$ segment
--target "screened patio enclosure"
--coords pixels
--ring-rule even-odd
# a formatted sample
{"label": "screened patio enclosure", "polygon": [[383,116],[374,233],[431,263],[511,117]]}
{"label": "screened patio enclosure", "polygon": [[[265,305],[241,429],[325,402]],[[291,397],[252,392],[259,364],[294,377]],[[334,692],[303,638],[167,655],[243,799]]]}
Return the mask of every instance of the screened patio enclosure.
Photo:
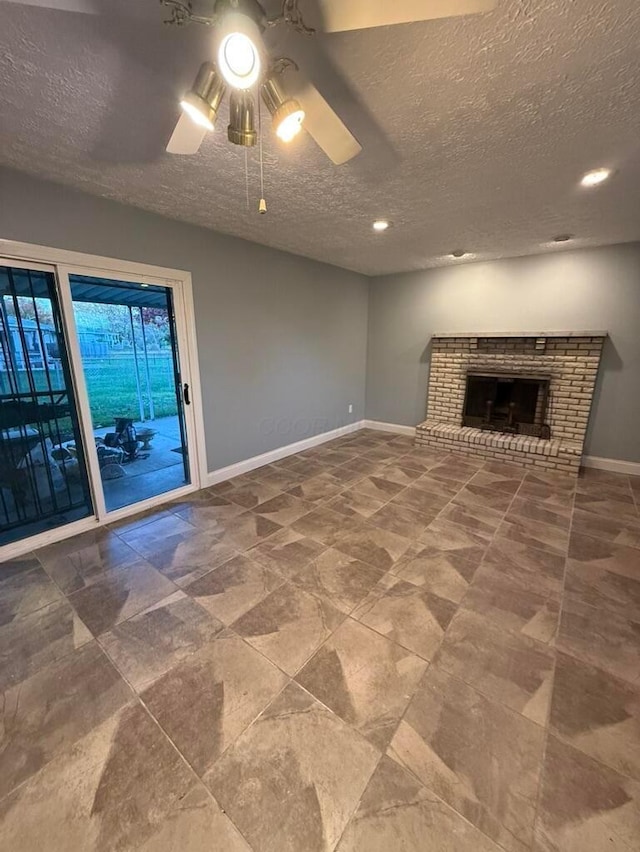
{"label": "screened patio enclosure", "polygon": [[[0,544],[90,515],[93,510],[76,407],[74,387],[64,338],[53,273],[0,266]],[[76,449],[75,457],[60,450],[64,443],[73,443]]]}

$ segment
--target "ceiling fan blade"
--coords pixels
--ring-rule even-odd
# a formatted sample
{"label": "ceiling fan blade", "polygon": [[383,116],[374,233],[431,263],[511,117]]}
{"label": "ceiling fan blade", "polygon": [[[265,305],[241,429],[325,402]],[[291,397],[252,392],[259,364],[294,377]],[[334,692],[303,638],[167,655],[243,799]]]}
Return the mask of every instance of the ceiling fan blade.
{"label": "ceiling fan blade", "polygon": [[145,20],[152,20],[157,17],[157,7],[151,2],[140,2],[140,0],[0,0],[0,6],[4,3],[51,10],[94,15],[101,15],[111,18],[133,18]]}
{"label": "ceiling fan blade", "polygon": [[497,0],[348,0],[318,0],[324,23],[324,32],[340,32],[378,27],[486,12],[491,11],[497,5]]}
{"label": "ceiling fan blade", "polygon": [[184,113],[182,113],[177,123],[166,149],[168,153],[175,154],[189,155],[197,153],[207,133],[207,130],[198,126]]}
{"label": "ceiling fan blade", "polygon": [[0,0],[0,2],[12,3],[18,5],[34,6],[42,8],[81,13],[97,14],[101,11],[97,3],[90,0]]}
{"label": "ceiling fan blade", "polygon": [[289,87],[302,106],[305,112],[303,127],[312,137],[318,145],[336,165],[342,165],[361,152],[362,147],[330,105],[315,87],[299,73],[288,75]]}

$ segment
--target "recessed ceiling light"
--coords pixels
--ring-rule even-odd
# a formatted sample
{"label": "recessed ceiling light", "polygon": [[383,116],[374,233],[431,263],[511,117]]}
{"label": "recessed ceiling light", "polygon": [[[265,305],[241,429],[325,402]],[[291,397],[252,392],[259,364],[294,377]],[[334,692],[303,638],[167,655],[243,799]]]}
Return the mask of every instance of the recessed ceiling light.
{"label": "recessed ceiling light", "polygon": [[554,242],[559,243],[570,241],[573,237],[573,235],[571,234],[562,234],[555,236],[553,239]]}
{"label": "recessed ceiling light", "polygon": [[464,249],[458,249],[451,252],[451,256],[455,258],[460,258],[464,257],[467,253]]}
{"label": "recessed ceiling light", "polygon": [[603,167],[591,171],[585,174],[581,180],[581,185],[585,187],[594,187],[606,181],[611,175],[613,171],[609,168]]}
{"label": "recessed ceiling light", "polygon": [[386,220],[377,220],[373,222],[373,230],[377,232],[382,232],[388,229],[390,223]]}

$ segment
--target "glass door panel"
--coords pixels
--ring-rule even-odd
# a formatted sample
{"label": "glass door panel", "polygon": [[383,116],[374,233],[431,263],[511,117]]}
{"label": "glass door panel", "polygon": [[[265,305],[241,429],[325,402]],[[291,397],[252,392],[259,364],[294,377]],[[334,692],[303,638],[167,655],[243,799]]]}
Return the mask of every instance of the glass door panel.
{"label": "glass door panel", "polygon": [[107,511],[112,511],[162,495],[191,483],[185,424],[183,390],[175,324],[172,287],[127,282],[69,273],[74,320],[87,391],[102,490]]}
{"label": "glass door panel", "polygon": [[0,265],[0,546],[94,515],[66,340],[64,335],[54,272]]}

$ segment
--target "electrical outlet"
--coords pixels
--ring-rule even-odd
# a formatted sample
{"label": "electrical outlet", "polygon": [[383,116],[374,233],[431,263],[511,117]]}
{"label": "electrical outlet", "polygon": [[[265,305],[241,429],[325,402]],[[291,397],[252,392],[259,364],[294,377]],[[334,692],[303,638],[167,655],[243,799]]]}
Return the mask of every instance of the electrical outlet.
{"label": "electrical outlet", "polygon": [[349,404],[348,409],[348,413],[351,414],[353,413],[353,404]]}

